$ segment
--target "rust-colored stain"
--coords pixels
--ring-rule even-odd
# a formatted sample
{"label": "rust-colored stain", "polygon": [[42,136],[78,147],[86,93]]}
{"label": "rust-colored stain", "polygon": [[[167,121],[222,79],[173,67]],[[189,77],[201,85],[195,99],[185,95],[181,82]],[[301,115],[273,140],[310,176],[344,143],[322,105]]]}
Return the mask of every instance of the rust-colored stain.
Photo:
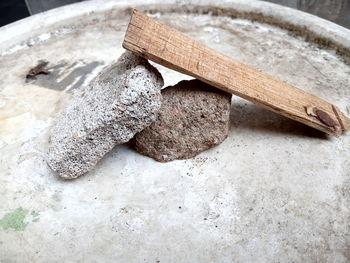
{"label": "rust-colored stain", "polygon": [[329,114],[319,109],[315,108],[314,111],[317,117],[321,122],[330,127],[334,127],[336,126],[336,122],[331,118]]}
{"label": "rust-colored stain", "polygon": [[[317,117],[316,118],[329,127],[333,127],[337,126],[337,124],[335,120],[326,112],[317,108],[318,107],[311,106],[307,106],[306,108],[305,106],[306,112],[309,116]],[[336,111],[335,113],[338,118]]]}
{"label": "rust-colored stain", "polygon": [[50,74],[50,72],[46,67],[48,63],[47,61],[39,61],[38,65],[33,68],[31,68],[26,76],[26,79],[35,79],[37,75],[42,74],[46,75],[49,74]]}

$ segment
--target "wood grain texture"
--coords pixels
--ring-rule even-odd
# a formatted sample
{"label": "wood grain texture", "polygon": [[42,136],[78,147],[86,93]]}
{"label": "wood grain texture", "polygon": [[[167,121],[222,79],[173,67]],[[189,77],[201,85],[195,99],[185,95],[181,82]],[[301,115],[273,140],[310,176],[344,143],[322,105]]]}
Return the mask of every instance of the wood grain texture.
{"label": "wood grain texture", "polygon": [[[144,57],[162,65],[182,73],[192,76],[220,89],[251,101],[277,113],[332,135],[339,135],[345,130],[350,130],[349,120],[339,110],[336,106],[316,96],[294,87],[259,70],[243,64],[213,50],[186,36],[180,32],[155,20],[134,9],[132,15],[123,43],[123,47]],[[325,124],[315,117],[307,114],[306,107],[310,106],[315,107],[327,113],[336,123],[336,127],[330,127]]]}

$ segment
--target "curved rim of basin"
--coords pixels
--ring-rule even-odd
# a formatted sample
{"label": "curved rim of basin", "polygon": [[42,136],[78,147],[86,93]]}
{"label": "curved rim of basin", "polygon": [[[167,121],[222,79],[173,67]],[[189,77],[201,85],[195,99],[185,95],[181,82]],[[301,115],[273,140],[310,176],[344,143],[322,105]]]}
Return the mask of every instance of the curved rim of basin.
{"label": "curved rim of basin", "polygon": [[[30,38],[47,31],[48,28],[63,27],[65,22],[69,25],[69,20],[78,20],[79,17],[85,16],[87,20],[95,14],[107,12],[114,10],[123,11],[127,14],[131,8],[136,8],[142,11],[149,12],[169,12],[201,14],[210,14],[216,16],[228,16],[234,18],[245,18],[251,20],[274,25],[293,32],[304,37],[309,41],[314,42],[335,50],[341,55],[350,58],[350,30],[331,22],[316,16],[294,9],[267,2],[254,0],[225,0],[214,4],[209,0],[192,0],[188,1],[174,0],[145,0],[120,1],[110,0],[91,0],[64,6],[31,16],[0,28],[0,35],[1,39],[0,48],[0,57],[12,52],[6,52],[9,48],[24,42]],[[13,48],[14,51],[22,48]]]}

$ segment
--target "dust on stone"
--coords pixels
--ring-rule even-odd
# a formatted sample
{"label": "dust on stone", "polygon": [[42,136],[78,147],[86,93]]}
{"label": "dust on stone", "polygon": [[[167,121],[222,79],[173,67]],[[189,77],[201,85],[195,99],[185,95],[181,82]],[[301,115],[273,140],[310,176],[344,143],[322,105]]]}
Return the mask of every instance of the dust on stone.
{"label": "dust on stone", "polygon": [[129,52],[125,52],[118,61],[102,71],[85,90],[76,92],[71,100],[56,121],[51,129],[50,142],[48,157],[50,167],[65,179],[72,179],[82,175],[93,169],[99,160],[116,145],[129,141],[135,134],[151,124],[156,119],[161,103],[161,96],[160,91],[164,81],[157,69],[149,64],[148,61]]}

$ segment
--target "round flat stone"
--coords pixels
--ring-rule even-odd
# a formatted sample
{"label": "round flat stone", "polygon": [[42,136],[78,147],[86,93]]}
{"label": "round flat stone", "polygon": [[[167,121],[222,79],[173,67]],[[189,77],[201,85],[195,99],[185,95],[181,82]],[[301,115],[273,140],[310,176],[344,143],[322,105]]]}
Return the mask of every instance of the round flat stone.
{"label": "round flat stone", "polygon": [[162,90],[162,106],[156,121],[151,125],[139,133],[135,137],[135,146],[137,151],[143,154],[151,157],[160,162],[165,162],[177,159],[184,159],[193,157],[201,152],[219,144],[227,137],[229,129],[229,120],[231,99],[231,95],[198,80],[192,80],[188,81],[182,81],[175,85]]}

